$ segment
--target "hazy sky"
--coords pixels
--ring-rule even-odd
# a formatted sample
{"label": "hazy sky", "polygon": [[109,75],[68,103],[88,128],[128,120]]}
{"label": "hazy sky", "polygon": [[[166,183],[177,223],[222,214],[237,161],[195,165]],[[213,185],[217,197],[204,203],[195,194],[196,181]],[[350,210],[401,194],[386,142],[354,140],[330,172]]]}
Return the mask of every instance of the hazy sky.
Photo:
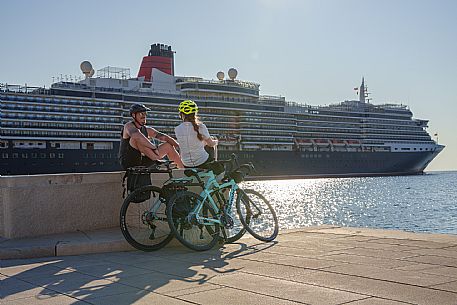
{"label": "hazy sky", "polygon": [[446,145],[445,150],[433,161],[428,170],[457,170],[457,1],[433,0],[317,0],[311,1],[299,0],[163,1],[49,1],[2,0],[0,8],[0,83],[50,86],[53,75],[82,75],[78,66],[83,59],[91,61],[95,69],[111,66],[130,68],[132,76],[136,76],[142,57],[147,55],[150,44],[158,42],[171,45],[175,51],[175,70],[177,75],[196,76],[215,79],[216,73],[234,67],[238,69],[238,79],[260,83],[262,95],[284,95],[288,100],[316,105],[333,103],[356,98],[354,89],[364,76],[374,103],[402,103],[410,106],[416,118],[429,119],[429,133],[439,133],[439,143]]}

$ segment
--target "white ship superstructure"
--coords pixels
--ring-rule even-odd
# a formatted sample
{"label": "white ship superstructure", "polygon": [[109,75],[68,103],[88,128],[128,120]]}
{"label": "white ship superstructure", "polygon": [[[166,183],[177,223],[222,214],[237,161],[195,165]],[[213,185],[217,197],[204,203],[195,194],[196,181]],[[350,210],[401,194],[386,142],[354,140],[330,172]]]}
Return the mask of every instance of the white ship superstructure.
{"label": "white ship superstructure", "polygon": [[109,67],[99,70],[96,75],[89,62],[83,62],[80,66],[87,78],[78,82],[56,82],[48,89],[0,84],[0,119],[1,129],[0,150],[1,174],[28,174],[58,172],[84,172],[120,170],[117,158],[121,127],[129,119],[128,110],[133,103],[142,103],[153,109],[148,118],[148,124],[161,131],[173,135],[174,129],[180,122],[176,112],[177,105],[184,99],[194,99],[199,106],[201,117],[212,133],[220,138],[219,152],[222,159],[235,151],[242,161],[251,161],[255,163],[261,176],[336,176],[410,174],[421,173],[429,163],[444,147],[436,143],[426,131],[428,121],[414,118],[408,106],[393,104],[376,105],[369,102],[364,79],[359,89],[359,99],[323,106],[314,106],[290,102],[283,97],[260,95],[259,84],[237,80],[237,70],[231,68],[228,73],[218,72],[216,80],[174,75],[174,53],[169,46],[155,44],[144,58],[137,77],[132,78],[128,69]]}

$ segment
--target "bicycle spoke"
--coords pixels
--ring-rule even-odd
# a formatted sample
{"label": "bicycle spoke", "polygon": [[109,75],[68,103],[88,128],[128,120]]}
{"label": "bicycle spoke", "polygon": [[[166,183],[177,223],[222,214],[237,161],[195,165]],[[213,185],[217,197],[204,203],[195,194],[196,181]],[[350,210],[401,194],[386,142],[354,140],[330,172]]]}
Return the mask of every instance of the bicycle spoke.
{"label": "bicycle spoke", "polygon": [[[243,190],[243,196],[240,196],[237,202],[237,210],[240,215],[240,219],[247,230],[256,238],[263,241],[270,241],[277,237],[279,228],[276,213],[270,204],[264,197],[264,196],[253,190],[247,189],[249,190]],[[249,223],[246,221],[249,220]]]}
{"label": "bicycle spoke", "polygon": [[[215,218],[215,214],[212,208],[206,206],[206,204],[199,195],[191,192],[186,191],[178,193],[171,198],[167,208],[168,223],[175,236],[182,244],[191,249],[199,251],[207,250],[213,247],[217,242],[219,234],[219,224],[210,220]],[[197,209],[199,205],[203,205],[201,214],[197,215],[193,214],[193,211]],[[208,218],[204,225],[200,223],[200,217]]]}
{"label": "bicycle spoke", "polygon": [[134,202],[137,190],[129,195],[124,202],[121,208],[121,231],[128,242],[134,247],[140,250],[147,251],[157,250],[165,245],[171,240],[173,236],[167,222],[165,212],[166,208],[165,203],[160,200],[160,188],[152,186],[146,186],[138,190],[138,192],[151,192],[150,198],[140,203]]}

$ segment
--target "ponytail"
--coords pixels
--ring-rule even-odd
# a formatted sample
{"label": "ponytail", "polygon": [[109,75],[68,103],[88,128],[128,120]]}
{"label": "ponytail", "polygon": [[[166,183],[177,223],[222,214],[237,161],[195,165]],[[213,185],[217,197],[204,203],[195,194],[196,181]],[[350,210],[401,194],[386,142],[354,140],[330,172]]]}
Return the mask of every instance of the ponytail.
{"label": "ponytail", "polygon": [[184,121],[188,121],[192,123],[193,127],[197,134],[197,138],[201,141],[203,141],[203,135],[200,134],[199,128],[198,124],[200,123],[199,119],[195,113],[193,113],[186,115],[184,113],[185,118]]}

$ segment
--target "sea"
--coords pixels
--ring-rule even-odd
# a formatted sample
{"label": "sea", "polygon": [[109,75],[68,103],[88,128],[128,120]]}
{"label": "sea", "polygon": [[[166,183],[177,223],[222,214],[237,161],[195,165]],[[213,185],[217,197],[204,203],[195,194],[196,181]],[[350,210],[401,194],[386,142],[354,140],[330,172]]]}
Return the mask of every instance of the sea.
{"label": "sea", "polygon": [[421,175],[372,177],[301,179],[257,181],[243,182],[242,188],[252,188],[260,192],[272,203],[278,216],[280,228],[284,229],[299,228],[324,224],[347,227],[361,227],[387,229],[395,229],[413,232],[421,232],[457,234],[457,171],[431,171]]}

